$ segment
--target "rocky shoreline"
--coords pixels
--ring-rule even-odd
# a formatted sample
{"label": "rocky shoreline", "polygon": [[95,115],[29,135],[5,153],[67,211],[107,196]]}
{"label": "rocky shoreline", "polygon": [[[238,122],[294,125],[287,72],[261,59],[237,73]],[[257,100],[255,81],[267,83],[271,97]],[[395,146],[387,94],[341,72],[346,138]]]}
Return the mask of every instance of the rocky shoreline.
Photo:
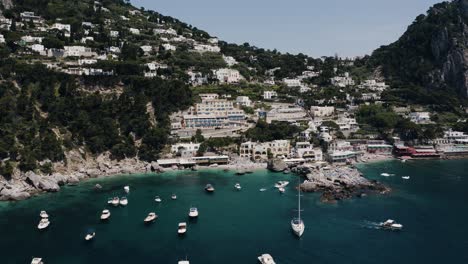
{"label": "rocky shoreline", "polygon": [[102,154],[97,157],[88,156],[84,151],[74,150],[66,153],[66,162],[54,163],[53,168],[54,173],[47,175],[37,174],[33,171],[29,171],[25,173],[15,170],[10,180],[0,177],[0,201],[15,201],[24,200],[44,192],[58,192],[63,185],[75,185],[86,179],[106,177],[117,175],[143,173],[164,171],[156,162],[146,162],[135,159],[128,159],[117,161],[111,159],[109,153]]}
{"label": "rocky shoreline", "polygon": [[321,197],[321,201],[325,203],[335,203],[338,201],[355,197],[363,197],[371,193],[375,193],[384,194],[389,193],[391,189],[379,182],[374,180],[369,180],[363,176],[356,168],[349,166],[330,166],[324,167],[303,165],[290,168],[283,162],[280,160],[271,160],[268,164],[268,169],[275,172],[280,172],[289,169],[294,173],[306,178],[306,179],[300,186],[302,191],[307,192],[318,192],[322,193]]}
{"label": "rocky shoreline", "polygon": [[[75,185],[86,179],[108,177],[116,175],[149,173],[154,172],[165,172],[156,162],[146,162],[136,159],[112,160],[109,153],[105,153],[96,157],[88,156],[84,151],[74,150],[66,153],[66,162],[52,164],[54,173],[47,175],[41,175],[31,171],[25,172],[15,171],[9,181],[0,177],[0,201],[15,201],[24,200],[41,193],[50,192],[58,192],[63,185]],[[281,160],[275,159],[269,161],[266,165],[267,169],[276,172],[291,171],[306,178],[301,187],[304,192],[322,192],[321,201],[329,203],[354,197],[361,197],[371,193],[386,193],[391,190],[379,182],[366,179],[361,175],[357,169],[346,166],[338,167],[332,166],[328,169],[305,165],[290,167]],[[252,164],[242,161],[242,165],[250,170],[265,168],[265,164]],[[239,164],[221,165],[217,168],[232,169],[239,169]]]}

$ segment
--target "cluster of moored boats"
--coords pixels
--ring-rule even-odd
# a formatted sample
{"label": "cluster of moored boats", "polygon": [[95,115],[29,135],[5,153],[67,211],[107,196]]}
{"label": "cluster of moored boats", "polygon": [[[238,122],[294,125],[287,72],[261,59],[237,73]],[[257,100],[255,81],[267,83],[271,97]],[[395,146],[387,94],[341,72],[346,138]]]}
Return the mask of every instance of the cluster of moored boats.
{"label": "cluster of moored boats", "polygon": [[[300,194],[302,188],[298,187],[298,215],[290,221],[292,231],[296,236],[300,237],[303,235],[305,228],[305,224],[301,217],[301,194]],[[391,230],[401,230],[404,226],[389,218],[388,220],[379,224],[380,228]],[[42,230],[47,228],[50,225],[49,216],[46,211],[41,211],[40,214],[41,219],[38,225],[38,229]],[[124,206],[128,205],[128,199],[125,197],[108,198],[108,204],[115,206]],[[273,257],[269,254],[265,253],[258,257],[258,260],[263,264],[275,264]],[[151,212],[144,218],[143,223],[148,224],[152,223],[159,217],[155,212]],[[274,186],[281,193],[285,193],[285,187],[290,183],[287,181],[278,181]],[[177,232],[180,235],[184,235],[187,231],[187,222],[179,222]],[[191,219],[198,217],[199,213],[197,208],[192,206],[189,210],[188,215]],[[110,219],[111,213],[109,209],[104,209],[101,214],[100,219],[105,221]],[[94,239],[96,235],[95,230],[88,230],[84,240],[89,241]],[[207,184],[204,189],[207,193],[213,193],[215,189],[212,184]],[[41,258],[33,258],[31,264],[44,264]],[[237,183],[233,187],[239,191],[242,189],[241,184]],[[154,201],[161,203],[162,201],[161,196],[156,196]],[[182,260],[177,263],[180,264],[189,264],[189,260]],[[124,191],[128,194],[130,190],[129,186],[125,186]],[[170,199],[176,200],[178,195],[172,194]],[[265,188],[260,188],[261,192],[268,190]],[[383,173],[383,176],[390,176],[392,175]]]}

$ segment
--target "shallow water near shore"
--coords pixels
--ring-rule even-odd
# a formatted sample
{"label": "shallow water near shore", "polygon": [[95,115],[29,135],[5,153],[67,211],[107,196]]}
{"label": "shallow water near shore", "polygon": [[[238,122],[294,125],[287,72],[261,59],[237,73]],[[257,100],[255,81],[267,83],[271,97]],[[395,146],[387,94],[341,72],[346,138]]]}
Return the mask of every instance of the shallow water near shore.
{"label": "shallow water near shore", "polygon": [[[468,263],[468,228],[465,223],[468,216],[468,160],[453,160],[448,161],[411,161],[404,163],[397,161],[382,162],[358,166],[366,177],[380,180],[394,190],[389,195],[372,195],[331,204],[320,204],[319,194],[305,193],[302,198],[303,213],[306,229],[302,239],[297,239],[291,232],[289,221],[295,214],[294,209],[297,205],[297,194],[294,188],[299,178],[292,174],[273,173],[263,170],[240,176],[220,170],[210,170],[194,172],[170,172],[162,174],[121,176],[87,181],[73,187],[66,187],[59,193],[42,195],[23,202],[0,204],[0,243],[1,263],[30,263],[32,256],[42,256],[46,264],[85,263],[174,263],[187,257],[191,264],[230,263],[258,263],[257,256],[263,253],[270,253],[278,264],[291,263]],[[124,196],[123,185],[130,185],[129,204],[125,207],[107,206],[107,198],[115,196]],[[376,223],[392,218],[405,225],[401,232],[392,232],[378,229]],[[40,210],[47,210],[52,224],[43,232],[37,230]],[[282,196],[273,186],[278,179],[291,181]],[[144,225],[143,220],[150,211],[154,211],[160,216],[152,225]],[[191,205],[199,208],[199,219],[190,222],[187,214]],[[188,232],[183,238],[177,235],[178,222],[188,222]],[[106,208],[110,209],[112,216],[106,224],[99,220],[100,212]],[[88,228],[96,229],[95,241],[85,242],[84,236]],[[206,193],[203,189],[208,182],[217,189],[213,194]],[[98,182],[104,188],[98,192],[91,189]],[[237,181],[243,186],[241,192],[233,189]],[[153,200],[157,194],[164,200],[159,204]],[[384,172],[396,175],[389,177],[379,176]],[[179,198],[174,201],[169,198],[175,192]],[[409,180],[401,179],[406,175],[410,176]],[[263,187],[268,189],[264,192],[258,192]]]}

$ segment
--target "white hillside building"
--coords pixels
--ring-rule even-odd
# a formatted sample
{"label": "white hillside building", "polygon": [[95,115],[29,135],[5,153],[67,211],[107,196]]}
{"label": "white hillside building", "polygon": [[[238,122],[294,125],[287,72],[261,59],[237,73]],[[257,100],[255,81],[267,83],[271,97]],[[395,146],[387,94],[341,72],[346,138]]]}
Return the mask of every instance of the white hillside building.
{"label": "white hillside building", "polygon": [[238,70],[226,68],[220,68],[222,69],[213,70],[213,72],[217,80],[221,83],[238,83],[242,78]]}

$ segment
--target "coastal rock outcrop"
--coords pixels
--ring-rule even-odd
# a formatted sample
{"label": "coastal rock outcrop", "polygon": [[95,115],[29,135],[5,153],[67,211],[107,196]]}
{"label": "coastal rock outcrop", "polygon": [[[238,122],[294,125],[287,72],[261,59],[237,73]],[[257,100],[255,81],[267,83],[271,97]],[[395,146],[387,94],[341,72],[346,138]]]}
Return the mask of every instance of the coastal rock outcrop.
{"label": "coastal rock outcrop", "polygon": [[366,193],[374,192],[383,194],[388,192],[391,190],[379,182],[364,178],[357,169],[348,167],[334,167],[327,169],[320,169],[303,167],[294,170],[305,175],[307,179],[301,185],[301,189],[305,192],[322,192],[321,201],[327,203],[333,203],[337,201],[354,197],[364,197]]}
{"label": "coastal rock outcrop", "polygon": [[49,192],[56,192],[60,190],[60,187],[57,182],[55,178],[50,176],[40,176],[31,171],[29,171],[25,174],[26,180],[26,182],[30,183],[32,185],[37,189],[38,189]]}
{"label": "coastal rock outcrop", "polygon": [[288,166],[283,160],[279,159],[269,159],[267,165],[267,169],[268,169],[274,172],[281,172],[288,168]]}

